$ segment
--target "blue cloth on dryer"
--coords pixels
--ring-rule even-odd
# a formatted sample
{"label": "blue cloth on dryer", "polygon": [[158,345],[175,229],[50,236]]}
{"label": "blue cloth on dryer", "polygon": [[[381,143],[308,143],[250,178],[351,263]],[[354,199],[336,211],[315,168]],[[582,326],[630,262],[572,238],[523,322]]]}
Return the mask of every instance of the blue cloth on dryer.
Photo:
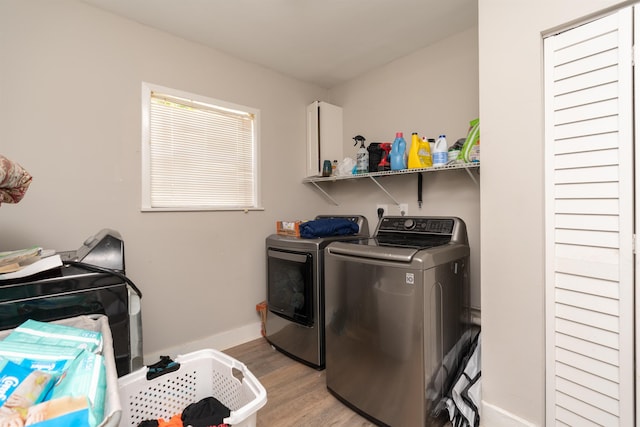
{"label": "blue cloth on dryer", "polygon": [[320,219],[304,222],[299,227],[301,237],[306,238],[314,238],[332,236],[349,235],[357,233],[359,230],[358,224],[347,219],[341,218],[328,218],[324,219]]}

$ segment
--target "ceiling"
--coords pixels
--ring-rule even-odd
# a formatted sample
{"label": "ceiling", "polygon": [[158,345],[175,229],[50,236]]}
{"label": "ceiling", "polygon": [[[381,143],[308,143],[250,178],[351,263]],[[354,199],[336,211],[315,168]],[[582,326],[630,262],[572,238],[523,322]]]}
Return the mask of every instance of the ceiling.
{"label": "ceiling", "polygon": [[157,29],[206,45],[244,60],[264,66],[300,80],[326,88],[330,88],[454,34],[475,26],[477,22],[477,0],[81,0],[87,3]]}

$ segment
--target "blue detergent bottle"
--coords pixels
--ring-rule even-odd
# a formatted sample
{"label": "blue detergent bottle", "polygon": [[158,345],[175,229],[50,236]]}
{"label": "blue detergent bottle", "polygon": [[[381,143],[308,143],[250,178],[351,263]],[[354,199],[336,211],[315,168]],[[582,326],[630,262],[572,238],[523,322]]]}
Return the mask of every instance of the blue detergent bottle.
{"label": "blue detergent bottle", "polygon": [[403,132],[397,132],[391,151],[389,155],[391,166],[391,170],[401,170],[407,168],[406,143],[403,137]]}

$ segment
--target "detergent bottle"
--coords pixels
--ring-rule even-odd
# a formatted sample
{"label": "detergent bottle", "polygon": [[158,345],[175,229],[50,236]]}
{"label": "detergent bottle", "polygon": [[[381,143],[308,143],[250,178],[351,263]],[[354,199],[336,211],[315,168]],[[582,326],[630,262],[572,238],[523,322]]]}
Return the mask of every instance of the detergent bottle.
{"label": "detergent bottle", "polygon": [[425,168],[432,167],[433,165],[432,155],[431,151],[430,144],[426,137],[422,137],[419,147],[418,151],[418,155],[420,160],[421,167]]}
{"label": "detergent bottle", "polygon": [[423,167],[420,160],[419,153],[420,143],[420,139],[417,132],[413,132],[411,139],[411,144],[408,156],[408,169],[415,169]]}
{"label": "detergent bottle", "polygon": [[406,158],[406,142],[403,137],[403,132],[397,132],[396,137],[393,143],[390,155],[391,170],[401,170],[407,168]]}
{"label": "detergent bottle", "polygon": [[448,159],[448,147],[445,135],[440,135],[436,142],[432,156],[433,160],[433,166],[443,166],[447,163]]}

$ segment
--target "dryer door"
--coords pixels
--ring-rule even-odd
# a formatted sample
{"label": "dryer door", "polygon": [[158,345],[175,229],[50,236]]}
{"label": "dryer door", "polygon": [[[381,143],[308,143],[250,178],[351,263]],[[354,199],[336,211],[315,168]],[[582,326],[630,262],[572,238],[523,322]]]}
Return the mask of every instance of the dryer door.
{"label": "dryer door", "polygon": [[268,256],[268,307],[270,311],[282,317],[305,326],[313,326],[314,320],[314,304],[313,291],[314,287],[313,272],[313,256],[309,253],[289,251],[280,249],[269,248],[267,252]]}

